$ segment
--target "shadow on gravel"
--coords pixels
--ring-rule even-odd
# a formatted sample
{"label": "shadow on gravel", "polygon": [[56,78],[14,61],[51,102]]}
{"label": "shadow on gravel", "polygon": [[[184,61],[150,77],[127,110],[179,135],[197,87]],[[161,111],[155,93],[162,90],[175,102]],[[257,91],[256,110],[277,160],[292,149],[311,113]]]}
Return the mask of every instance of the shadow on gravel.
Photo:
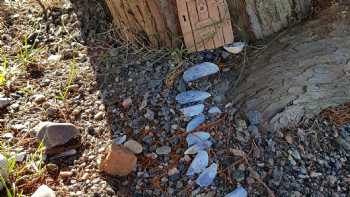
{"label": "shadow on gravel", "polygon": [[[112,52],[115,47],[120,47],[120,45],[113,34],[111,20],[105,1],[101,0],[72,0],[73,7],[79,21],[80,21],[81,35],[84,45],[88,46],[88,56],[95,72],[98,89],[100,90],[102,99],[106,107],[108,122],[112,137],[114,135],[116,128],[113,124],[117,122],[116,117],[111,116],[111,111],[120,100],[117,99],[119,92],[115,92],[115,90],[119,91],[117,87],[112,87],[113,83],[110,82],[115,80],[116,76],[119,76],[115,68],[122,64],[126,63],[122,59],[118,59],[120,53],[116,50]],[[112,177],[102,173],[108,183],[115,191],[118,196],[132,196],[132,190],[128,185],[124,185],[134,179],[133,175],[125,177]],[[114,52],[115,57],[112,56]],[[119,128],[122,126],[116,126]]]}
{"label": "shadow on gravel", "polygon": [[[119,137],[125,135],[130,139],[134,139],[143,145],[143,153],[138,155],[138,170],[126,177],[106,177],[109,183],[120,196],[159,196],[163,193],[172,193],[172,195],[187,196],[187,191],[193,189],[194,184],[187,185],[188,179],[185,175],[188,162],[182,159],[183,153],[187,147],[183,130],[185,126],[183,120],[177,111],[178,107],[175,102],[175,96],[180,92],[186,91],[187,87],[180,76],[183,70],[194,63],[207,61],[219,63],[222,54],[220,50],[210,53],[204,53],[184,57],[184,51],[172,49],[164,50],[137,48],[118,41],[112,31],[111,19],[108,13],[106,4],[102,1],[87,0],[72,1],[81,26],[82,36],[89,49],[88,53],[91,63],[95,70],[96,80],[100,90],[102,99],[106,107],[112,138]],[[224,103],[226,90],[230,89],[230,84],[237,76],[230,71],[226,71],[195,84],[190,88],[205,90],[216,96],[215,103]],[[169,146],[173,150],[168,154],[163,156],[154,154],[159,146]],[[231,188],[233,184],[222,184],[224,180],[220,177],[216,184]],[[122,103],[131,97],[132,102],[126,108]],[[177,169],[179,172],[169,176],[167,171]],[[214,161],[221,160],[220,156],[215,155],[212,159]],[[225,163],[220,161],[226,167],[231,161],[229,157]],[[167,89],[166,82],[174,85]],[[162,178],[170,178],[169,182],[162,180]],[[169,77],[168,73],[172,73],[174,77]],[[175,191],[169,192],[169,188]]]}

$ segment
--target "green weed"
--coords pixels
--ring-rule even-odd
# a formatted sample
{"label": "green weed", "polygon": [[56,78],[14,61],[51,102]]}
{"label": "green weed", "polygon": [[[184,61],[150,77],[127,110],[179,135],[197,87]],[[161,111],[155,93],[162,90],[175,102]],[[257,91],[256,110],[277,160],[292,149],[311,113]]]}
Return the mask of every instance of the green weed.
{"label": "green weed", "polygon": [[65,100],[67,98],[69,91],[75,80],[78,74],[79,70],[77,66],[77,64],[75,59],[74,57],[69,66],[69,68],[67,80],[60,92],[58,96],[55,97],[60,100]]}
{"label": "green weed", "polygon": [[[41,142],[33,153],[27,153],[27,159],[21,163],[16,162],[16,157],[8,153],[13,152],[14,148],[9,144],[3,144],[5,143],[0,144],[0,152],[7,158],[8,166],[9,180],[6,181],[1,175],[0,178],[0,183],[4,186],[6,193],[7,197],[21,197],[23,191],[19,188],[17,188],[17,183],[25,178],[34,179],[35,177],[39,177],[43,176],[45,171],[44,164],[44,154],[45,148],[43,143]],[[29,170],[32,173],[28,174]]]}
{"label": "green weed", "polygon": [[41,48],[35,48],[35,44],[29,45],[28,42],[28,38],[26,35],[23,40],[23,43],[20,50],[19,51],[17,56],[17,60],[20,65],[27,66],[30,64],[33,64],[37,62],[40,56],[39,57],[40,53],[44,50]]}
{"label": "green weed", "polygon": [[185,58],[188,53],[188,49],[186,49],[183,45],[181,48],[177,48],[171,49],[170,53],[171,57],[171,58],[174,62],[175,65],[178,65],[183,63]]}

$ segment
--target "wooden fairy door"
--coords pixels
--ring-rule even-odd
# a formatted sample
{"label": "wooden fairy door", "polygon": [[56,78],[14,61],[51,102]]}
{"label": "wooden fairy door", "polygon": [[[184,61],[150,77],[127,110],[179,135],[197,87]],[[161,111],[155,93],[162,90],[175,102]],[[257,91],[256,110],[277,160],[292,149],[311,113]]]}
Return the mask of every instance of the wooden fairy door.
{"label": "wooden fairy door", "polygon": [[232,43],[234,40],[232,28],[230,19],[230,15],[227,4],[225,0],[177,0],[177,6],[179,19],[182,31],[185,44],[187,48],[191,51],[201,51],[207,49],[211,49],[220,47],[226,44]]}

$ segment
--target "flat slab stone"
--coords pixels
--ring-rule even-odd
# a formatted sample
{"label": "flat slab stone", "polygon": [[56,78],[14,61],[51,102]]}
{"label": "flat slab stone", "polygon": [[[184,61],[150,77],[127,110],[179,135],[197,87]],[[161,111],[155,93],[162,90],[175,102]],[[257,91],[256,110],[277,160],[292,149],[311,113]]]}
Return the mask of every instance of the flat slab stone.
{"label": "flat slab stone", "polygon": [[208,153],[205,151],[199,151],[198,153],[190,165],[190,166],[186,174],[186,175],[191,176],[195,175],[196,174],[200,173],[208,166],[209,158]]}
{"label": "flat slab stone", "polygon": [[196,183],[201,187],[206,187],[210,185],[211,185],[215,178],[217,174],[217,171],[218,167],[216,163],[213,163],[210,167],[206,168],[199,176],[196,180]]}
{"label": "flat slab stone", "polygon": [[202,113],[203,113],[204,109],[205,106],[202,104],[198,104],[196,105],[195,105],[188,107],[180,109],[181,112],[187,117],[191,117],[196,116]]}
{"label": "flat slab stone", "polygon": [[177,95],[175,99],[176,99],[177,102],[181,104],[185,104],[195,102],[203,101],[211,96],[211,94],[210,93],[196,90],[193,90],[189,91],[183,92]]}
{"label": "flat slab stone", "polygon": [[200,143],[197,143],[187,149],[184,154],[187,155],[191,155],[196,154],[200,151],[209,149],[212,145],[212,142],[208,140]]}
{"label": "flat slab stone", "polygon": [[230,194],[225,195],[225,197],[246,197],[248,196],[248,192],[242,187],[240,186],[238,187],[234,190],[235,191],[228,193]]}
{"label": "flat slab stone", "polygon": [[183,75],[183,78],[185,82],[189,82],[194,81],[203,77],[205,77],[216,73],[219,72],[219,68],[216,64],[208,62],[203,62],[205,63],[198,64],[186,70]]}
{"label": "flat slab stone", "polygon": [[192,133],[187,136],[186,139],[187,143],[189,147],[195,144],[201,143],[204,142],[210,138],[210,134],[206,132],[200,131],[198,132]]}
{"label": "flat slab stone", "polygon": [[199,115],[195,117],[188,123],[186,128],[186,132],[191,132],[195,130],[197,128],[202,124],[205,122],[205,116],[202,114]]}

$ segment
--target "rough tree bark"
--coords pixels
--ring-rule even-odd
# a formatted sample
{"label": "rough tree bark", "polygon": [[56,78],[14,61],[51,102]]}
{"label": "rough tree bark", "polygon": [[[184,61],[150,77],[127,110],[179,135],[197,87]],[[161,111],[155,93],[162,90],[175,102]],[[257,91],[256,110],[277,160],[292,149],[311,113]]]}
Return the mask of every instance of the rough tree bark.
{"label": "rough tree bark", "polygon": [[113,22],[121,33],[124,39],[134,42],[142,42],[146,41],[153,46],[165,46],[170,47],[175,44],[176,35],[179,35],[180,29],[176,12],[176,0],[105,0],[113,17]]}
{"label": "rough tree bark", "polygon": [[272,131],[274,130],[298,123],[302,117],[310,117],[328,107],[344,103],[350,100],[350,18],[349,5],[334,6],[323,11],[318,18],[296,27],[290,30],[270,44],[266,50],[258,57],[254,57],[245,71],[246,74],[237,89],[232,90],[230,94],[235,103],[239,104],[244,111],[256,110],[261,112],[265,121]]}
{"label": "rough tree bark", "polygon": [[[136,41],[134,40],[149,41],[152,45],[169,46],[176,44],[175,39],[182,35],[177,14],[176,0],[106,0],[117,28],[121,30],[125,39]],[[242,39],[249,40],[260,39],[277,32],[286,27],[296,23],[308,16],[312,13],[313,5],[314,0],[226,0],[229,6],[229,10],[231,15],[231,22],[235,31]],[[330,0],[322,0],[325,2]]]}

